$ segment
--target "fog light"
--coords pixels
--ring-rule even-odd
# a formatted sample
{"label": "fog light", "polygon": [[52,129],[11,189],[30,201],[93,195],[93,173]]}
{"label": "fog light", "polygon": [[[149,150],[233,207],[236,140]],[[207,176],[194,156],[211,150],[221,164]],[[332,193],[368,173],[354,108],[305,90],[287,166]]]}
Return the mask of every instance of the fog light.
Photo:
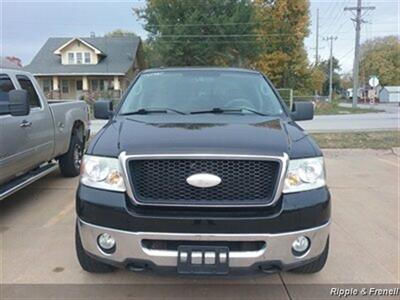
{"label": "fog light", "polygon": [[292,245],[292,248],[294,255],[299,256],[299,255],[303,255],[309,249],[310,245],[310,241],[307,237],[303,236],[300,236],[295,239]]}
{"label": "fog light", "polygon": [[105,252],[107,253],[111,253],[115,251],[115,248],[116,244],[115,240],[111,235],[107,233],[104,233],[98,236],[98,244],[101,249]]}

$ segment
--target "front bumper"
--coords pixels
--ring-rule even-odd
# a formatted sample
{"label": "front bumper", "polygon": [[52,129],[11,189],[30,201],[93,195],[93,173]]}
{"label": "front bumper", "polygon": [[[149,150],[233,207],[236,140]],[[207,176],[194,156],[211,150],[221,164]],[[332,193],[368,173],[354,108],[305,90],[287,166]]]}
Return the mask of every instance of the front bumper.
{"label": "front bumper", "polygon": [[[131,262],[146,262],[147,265],[158,267],[177,267],[178,252],[174,250],[157,250],[146,248],[142,241],[147,240],[191,241],[195,244],[196,241],[265,241],[265,247],[256,251],[233,251],[229,252],[229,268],[252,268],[267,265],[275,266],[283,270],[302,265],[318,257],[324,250],[329,234],[329,228],[330,222],[320,226],[298,231],[273,234],[262,233],[250,234],[177,233],[155,232],[135,232],[113,229],[90,224],[78,219],[78,228],[82,242],[83,247],[88,254],[106,262],[119,266],[128,267]],[[97,244],[97,237],[103,233],[109,233],[116,241],[116,249],[114,253],[108,254],[102,251]],[[312,243],[308,251],[300,257],[294,255],[291,249],[293,241],[300,236],[307,236]]]}

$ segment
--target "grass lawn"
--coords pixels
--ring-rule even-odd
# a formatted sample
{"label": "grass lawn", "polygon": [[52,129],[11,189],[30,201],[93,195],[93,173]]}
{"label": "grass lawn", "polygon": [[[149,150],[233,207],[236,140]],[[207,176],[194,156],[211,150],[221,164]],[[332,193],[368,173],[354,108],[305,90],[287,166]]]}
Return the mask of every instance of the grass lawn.
{"label": "grass lawn", "polygon": [[349,114],[354,114],[371,113],[382,112],[382,110],[373,109],[365,108],[357,108],[345,107],[341,107],[337,101],[333,101],[332,103],[322,102],[317,103],[315,107],[315,114],[318,115],[328,115]]}
{"label": "grass lawn", "polygon": [[396,147],[400,147],[400,131],[391,131],[355,132],[327,133],[314,133],[310,134],[317,142],[321,148],[325,148],[338,149],[342,148],[381,149],[390,149]]}

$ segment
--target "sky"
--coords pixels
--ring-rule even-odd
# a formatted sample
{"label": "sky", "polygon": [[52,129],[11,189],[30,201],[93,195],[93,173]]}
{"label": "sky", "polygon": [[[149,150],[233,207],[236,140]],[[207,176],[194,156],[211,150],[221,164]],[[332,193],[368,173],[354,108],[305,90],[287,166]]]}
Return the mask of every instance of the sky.
{"label": "sky", "polygon": [[[14,56],[19,57],[24,65],[29,64],[32,59],[49,37],[88,37],[92,31],[97,37],[118,28],[134,32],[142,38],[146,38],[146,33],[143,28],[142,23],[132,12],[132,7],[139,8],[145,6],[145,0],[128,0],[110,1],[92,0],[80,1],[72,0],[68,1],[56,0],[0,0],[0,56]],[[319,53],[320,59],[327,59],[329,55],[329,42],[323,39],[330,36],[337,37],[333,44],[333,55],[339,59],[342,68],[341,73],[350,72],[353,64],[355,36],[354,23],[350,20],[353,16],[351,12],[344,11],[344,7],[355,6],[358,0],[344,0],[334,1],[322,0],[316,1],[312,0],[310,6],[310,33],[305,42],[305,46],[308,53],[310,62],[315,62],[316,28],[317,10],[319,9],[320,22],[319,31]],[[362,24],[361,37],[361,42],[379,36],[400,35],[400,0],[381,0],[369,1],[363,0],[363,6],[375,6],[374,10],[363,11],[366,23]]]}

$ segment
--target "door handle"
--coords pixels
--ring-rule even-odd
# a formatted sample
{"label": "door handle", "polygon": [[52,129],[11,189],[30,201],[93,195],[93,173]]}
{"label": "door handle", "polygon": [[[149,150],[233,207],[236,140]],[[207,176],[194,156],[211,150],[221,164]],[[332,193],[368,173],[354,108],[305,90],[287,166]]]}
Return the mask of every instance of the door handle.
{"label": "door handle", "polygon": [[21,128],[30,127],[32,126],[32,122],[25,120],[23,120],[20,124],[20,126]]}

